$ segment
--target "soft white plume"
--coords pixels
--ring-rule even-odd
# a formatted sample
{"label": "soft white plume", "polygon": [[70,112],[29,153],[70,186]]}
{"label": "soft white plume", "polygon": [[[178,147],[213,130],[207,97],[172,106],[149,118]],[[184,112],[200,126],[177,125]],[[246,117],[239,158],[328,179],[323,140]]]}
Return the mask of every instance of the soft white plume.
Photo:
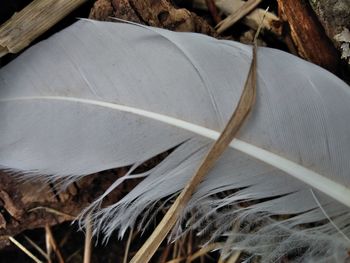
{"label": "soft white plume", "polygon": [[[133,170],[123,179],[111,186],[110,192],[124,180],[136,176],[146,178],[115,205],[95,211],[96,232],[109,236],[115,228],[122,235],[141,218],[144,227],[152,216],[155,204],[179,192],[194,172],[213,140],[217,137],[237,105],[251,63],[251,47],[230,41],[220,40],[193,33],[176,33],[159,29],[128,24],[81,20],[61,32],[29,49],[0,71],[0,167],[22,172],[27,179],[37,176],[42,178],[76,180],[85,175],[107,169],[140,163],[174,146],[178,146],[160,165],[142,175],[133,175]],[[276,261],[286,254],[299,254],[298,260],[306,262],[344,262],[349,248],[350,220],[350,90],[347,84],[323,69],[286,53],[268,48],[258,48],[258,63],[257,102],[251,115],[235,140],[194,194],[173,234],[180,235],[192,229],[203,235],[210,241],[222,236],[228,236],[222,251],[227,254],[239,248],[260,256],[267,262]],[[284,220],[276,219],[277,215],[293,215]],[[101,200],[97,200],[90,208],[97,207]]]}

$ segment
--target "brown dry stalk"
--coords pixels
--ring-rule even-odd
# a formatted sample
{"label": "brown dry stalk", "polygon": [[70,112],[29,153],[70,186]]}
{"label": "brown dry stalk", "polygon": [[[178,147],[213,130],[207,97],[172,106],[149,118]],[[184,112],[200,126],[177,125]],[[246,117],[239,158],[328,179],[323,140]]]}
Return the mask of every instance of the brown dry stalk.
{"label": "brown dry stalk", "polygon": [[91,262],[91,258],[92,248],[91,250],[92,244],[92,223],[91,214],[88,214],[86,220],[86,224],[85,229],[86,227],[85,239],[84,252],[84,256],[83,263],[89,263]]}
{"label": "brown dry stalk", "polygon": [[187,259],[186,263],[190,263],[194,261],[196,259],[207,254],[212,251],[222,248],[225,245],[222,243],[211,243],[202,248],[187,258]]}
{"label": "brown dry stalk", "polygon": [[47,257],[48,255],[47,263],[52,263],[51,254],[52,256],[52,247],[50,237],[48,231],[45,231],[45,237],[46,251]]}
{"label": "brown dry stalk", "polygon": [[49,243],[51,246],[53,250],[56,255],[59,262],[60,263],[64,263],[64,260],[56,241],[51,230],[50,226],[47,224],[46,223],[45,229],[46,233]]}
{"label": "brown dry stalk", "polygon": [[29,212],[33,212],[39,210],[45,210],[46,212],[54,214],[60,216],[64,218],[64,220],[68,221],[72,221],[76,219],[77,217],[78,216],[69,215],[71,214],[64,213],[55,209],[49,207],[40,206],[33,208],[27,211]]}
{"label": "brown dry stalk", "polygon": [[39,246],[32,240],[28,237],[24,235],[24,237],[29,244],[38,251],[41,255],[47,259],[47,261],[49,261],[49,257],[48,256],[43,250],[40,246]]}
{"label": "brown dry stalk", "polygon": [[127,263],[129,254],[130,247],[133,235],[134,229],[135,228],[131,228],[130,231],[126,246],[125,251],[124,257],[123,259],[123,263]]}
{"label": "brown dry stalk", "polygon": [[198,185],[200,183],[234,138],[251,110],[255,101],[256,93],[256,44],[253,48],[253,57],[247,79],[237,107],[228,123],[219,137],[213,145],[202,162],[197,171],[187,184],[163,218],[154,231],[148,239],[132,259],[130,263],[145,263],[149,261],[172,228],[176,223],[179,216],[184,207],[190,199],[194,191]]}
{"label": "brown dry stalk", "polygon": [[14,238],[10,236],[8,237],[10,241],[20,249],[31,258],[32,258],[34,262],[38,263],[42,263],[42,261],[41,261],[36,257],[26,248]]}
{"label": "brown dry stalk", "polygon": [[86,1],[88,0],[35,0],[19,12],[15,14],[6,22],[0,27],[0,58],[8,53],[17,53],[29,45],[32,41],[45,32],[63,18]]}
{"label": "brown dry stalk", "polygon": [[218,23],[216,27],[217,31],[219,34],[221,33],[230,27],[235,23],[248,14],[257,7],[257,5],[262,1],[260,0],[248,0],[248,1],[244,3],[241,7],[234,12],[219,23]]}

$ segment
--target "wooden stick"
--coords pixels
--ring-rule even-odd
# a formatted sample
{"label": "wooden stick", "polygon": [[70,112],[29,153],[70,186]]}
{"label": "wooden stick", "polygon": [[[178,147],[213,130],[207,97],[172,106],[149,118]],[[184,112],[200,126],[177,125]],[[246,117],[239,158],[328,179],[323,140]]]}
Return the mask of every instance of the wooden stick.
{"label": "wooden stick", "polygon": [[63,18],[86,1],[88,0],[35,0],[19,12],[14,14],[11,18],[0,27],[0,57],[1,57],[8,53],[17,53],[29,45],[32,41],[45,32]]}

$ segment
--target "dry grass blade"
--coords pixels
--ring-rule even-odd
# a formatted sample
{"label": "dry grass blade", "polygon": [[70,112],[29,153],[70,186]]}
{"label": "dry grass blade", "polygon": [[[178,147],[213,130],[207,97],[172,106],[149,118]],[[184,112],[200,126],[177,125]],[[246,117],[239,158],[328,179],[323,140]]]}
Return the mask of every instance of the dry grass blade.
{"label": "dry grass blade", "polygon": [[168,257],[170,249],[170,246],[166,246],[163,251],[158,262],[159,263],[166,263],[166,261]]}
{"label": "dry grass blade", "polygon": [[64,260],[59,248],[51,230],[51,229],[48,224],[47,226],[46,224],[45,229],[48,238],[49,244],[51,244],[53,250],[57,256],[59,263],[64,263]]}
{"label": "dry grass blade", "polygon": [[218,24],[216,27],[218,33],[221,33],[230,27],[235,23],[248,14],[257,7],[257,5],[262,1],[260,0],[249,0],[246,2],[238,9],[226,18],[219,23]]}
{"label": "dry grass blade", "polygon": [[[187,255],[191,255],[193,250],[193,246],[192,248],[193,242],[193,231],[190,231],[188,235],[187,250]],[[188,257],[185,263],[189,263],[190,261],[190,260]]]}
{"label": "dry grass blade", "polygon": [[43,249],[42,249],[32,240],[28,237],[26,236],[23,237],[30,243],[32,247],[36,249],[37,251],[49,261],[49,257],[48,256]]}
{"label": "dry grass blade", "polygon": [[[221,255],[219,260],[218,263],[234,263],[238,260],[240,255],[241,255],[241,251],[240,250],[236,251],[232,254],[232,252],[229,251],[230,248],[226,246],[225,246],[221,252]],[[236,221],[233,225],[232,229],[232,233],[236,233],[239,231],[240,226],[240,222],[238,221]],[[227,239],[226,243],[230,244],[234,243],[235,235],[233,234],[232,235],[228,235],[228,239]],[[222,255],[228,255],[231,253],[231,256],[227,258],[229,259],[223,257]],[[258,32],[257,32],[255,40],[257,38],[258,34]]]}
{"label": "dry grass blade", "polygon": [[48,235],[48,231],[45,231],[45,239],[46,249],[46,253],[48,257],[48,261],[46,262],[51,263],[52,263],[51,257],[52,251],[52,247],[49,234]]}
{"label": "dry grass blade", "polygon": [[124,256],[123,263],[127,263],[129,251],[130,247],[133,234],[134,230],[133,232],[134,228],[131,228],[127,242]]}
{"label": "dry grass blade", "polygon": [[37,210],[44,210],[48,212],[56,215],[61,216],[66,220],[75,220],[76,218],[77,217],[66,213],[64,213],[59,211],[48,207],[38,206],[40,207],[36,207],[32,209],[28,210],[28,212],[33,212]]}
{"label": "dry grass blade", "polygon": [[187,263],[189,263],[202,256],[203,256],[212,251],[222,248],[223,244],[221,243],[212,243],[202,248],[198,251],[194,253],[194,254],[190,256],[186,262]]}
{"label": "dry grass blade", "polygon": [[10,241],[20,249],[31,258],[36,262],[38,263],[42,263],[42,262],[20,243],[14,238],[10,236],[9,239]]}
{"label": "dry grass blade", "polygon": [[88,0],[35,0],[19,12],[15,14],[6,22],[0,27],[0,57],[1,57],[8,53],[17,53],[29,45],[32,41],[45,32],[63,18],[86,1]]}
{"label": "dry grass blade", "polygon": [[257,40],[258,38],[263,25],[263,22],[268,12],[269,8],[268,6],[264,13],[260,23],[259,27],[258,27],[254,37],[254,42],[253,40],[255,48],[257,47]]}
{"label": "dry grass blade", "polygon": [[165,262],[168,263],[178,263],[182,262],[185,258],[184,257],[180,257],[180,258],[173,259],[169,261]]}
{"label": "dry grass blade", "polygon": [[149,238],[136,254],[131,261],[131,263],[145,263],[149,261],[172,228],[176,223],[180,213],[191,197],[198,184],[202,181],[204,177],[214,165],[216,161],[222,154],[229,144],[233,139],[251,110],[255,100],[256,92],[256,44],[253,48],[253,58],[246,82],[237,107],[228,123],[218,139],[213,145],[202,162],[197,171],[182,191]]}
{"label": "dry grass blade", "polygon": [[81,249],[79,249],[75,251],[70,255],[68,256],[66,261],[69,262],[74,262],[75,257],[78,257],[80,255],[81,251]]}
{"label": "dry grass blade", "polygon": [[224,263],[236,263],[238,260],[241,254],[241,251],[236,251],[235,253],[230,256],[230,258]]}
{"label": "dry grass blade", "polygon": [[92,234],[92,229],[91,214],[88,214],[86,220],[86,230],[85,237],[84,254],[84,259],[83,263],[89,263],[91,262],[91,258]]}

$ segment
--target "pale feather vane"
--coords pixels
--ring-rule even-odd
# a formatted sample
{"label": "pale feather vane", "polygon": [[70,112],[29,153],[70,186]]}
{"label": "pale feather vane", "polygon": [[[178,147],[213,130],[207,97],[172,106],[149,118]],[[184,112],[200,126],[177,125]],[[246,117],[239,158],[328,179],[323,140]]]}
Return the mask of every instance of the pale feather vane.
{"label": "pale feather vane", "polygon": [[[144,228],[152,218],[155,205],[160,201],[168,200],[182,189],[194,172],[211,144],[219,135],[238,103],[251,62],[251,47],[235,42],[216,39],[193,33],[178,33],[137,25],[80,20],[68,28],[29,49],[12,62],[0,70],[0,166],[5,169],[22,173],[24,178],[40,177],[47,180],[66,179],[69,183],[86,175],[103,170],[135,164],[126,177],[114,183],[108,191],[114,190],[125,180],[136,177],[145,177],[132,191],[116,204],[94,211],[95,231],[107,237],[115,230],[122,236],[128,228],[140,222]],[[347,84],[323,69],[286,53],[268,48],[258,48],[258,54],[256,106],[238,136],[198,188],[183,213],[182,220],[173,231],[174,238],[193,229],[210,241],[223,236],[228,238],[221,252],[228,254],[237,249],[261,256],[265,262],[277,261],[285,254],[297,252],[300,256],[298,260],[306,262],[344,262],[350,245],[350,188],[350,90]],[[141,175],[133,174],[133,169],[146,160],[178,145],[166,159],[153,169]],[[86,210],[99,207],[103,196]],[[277,215],[294,215],[282,220]]]}

